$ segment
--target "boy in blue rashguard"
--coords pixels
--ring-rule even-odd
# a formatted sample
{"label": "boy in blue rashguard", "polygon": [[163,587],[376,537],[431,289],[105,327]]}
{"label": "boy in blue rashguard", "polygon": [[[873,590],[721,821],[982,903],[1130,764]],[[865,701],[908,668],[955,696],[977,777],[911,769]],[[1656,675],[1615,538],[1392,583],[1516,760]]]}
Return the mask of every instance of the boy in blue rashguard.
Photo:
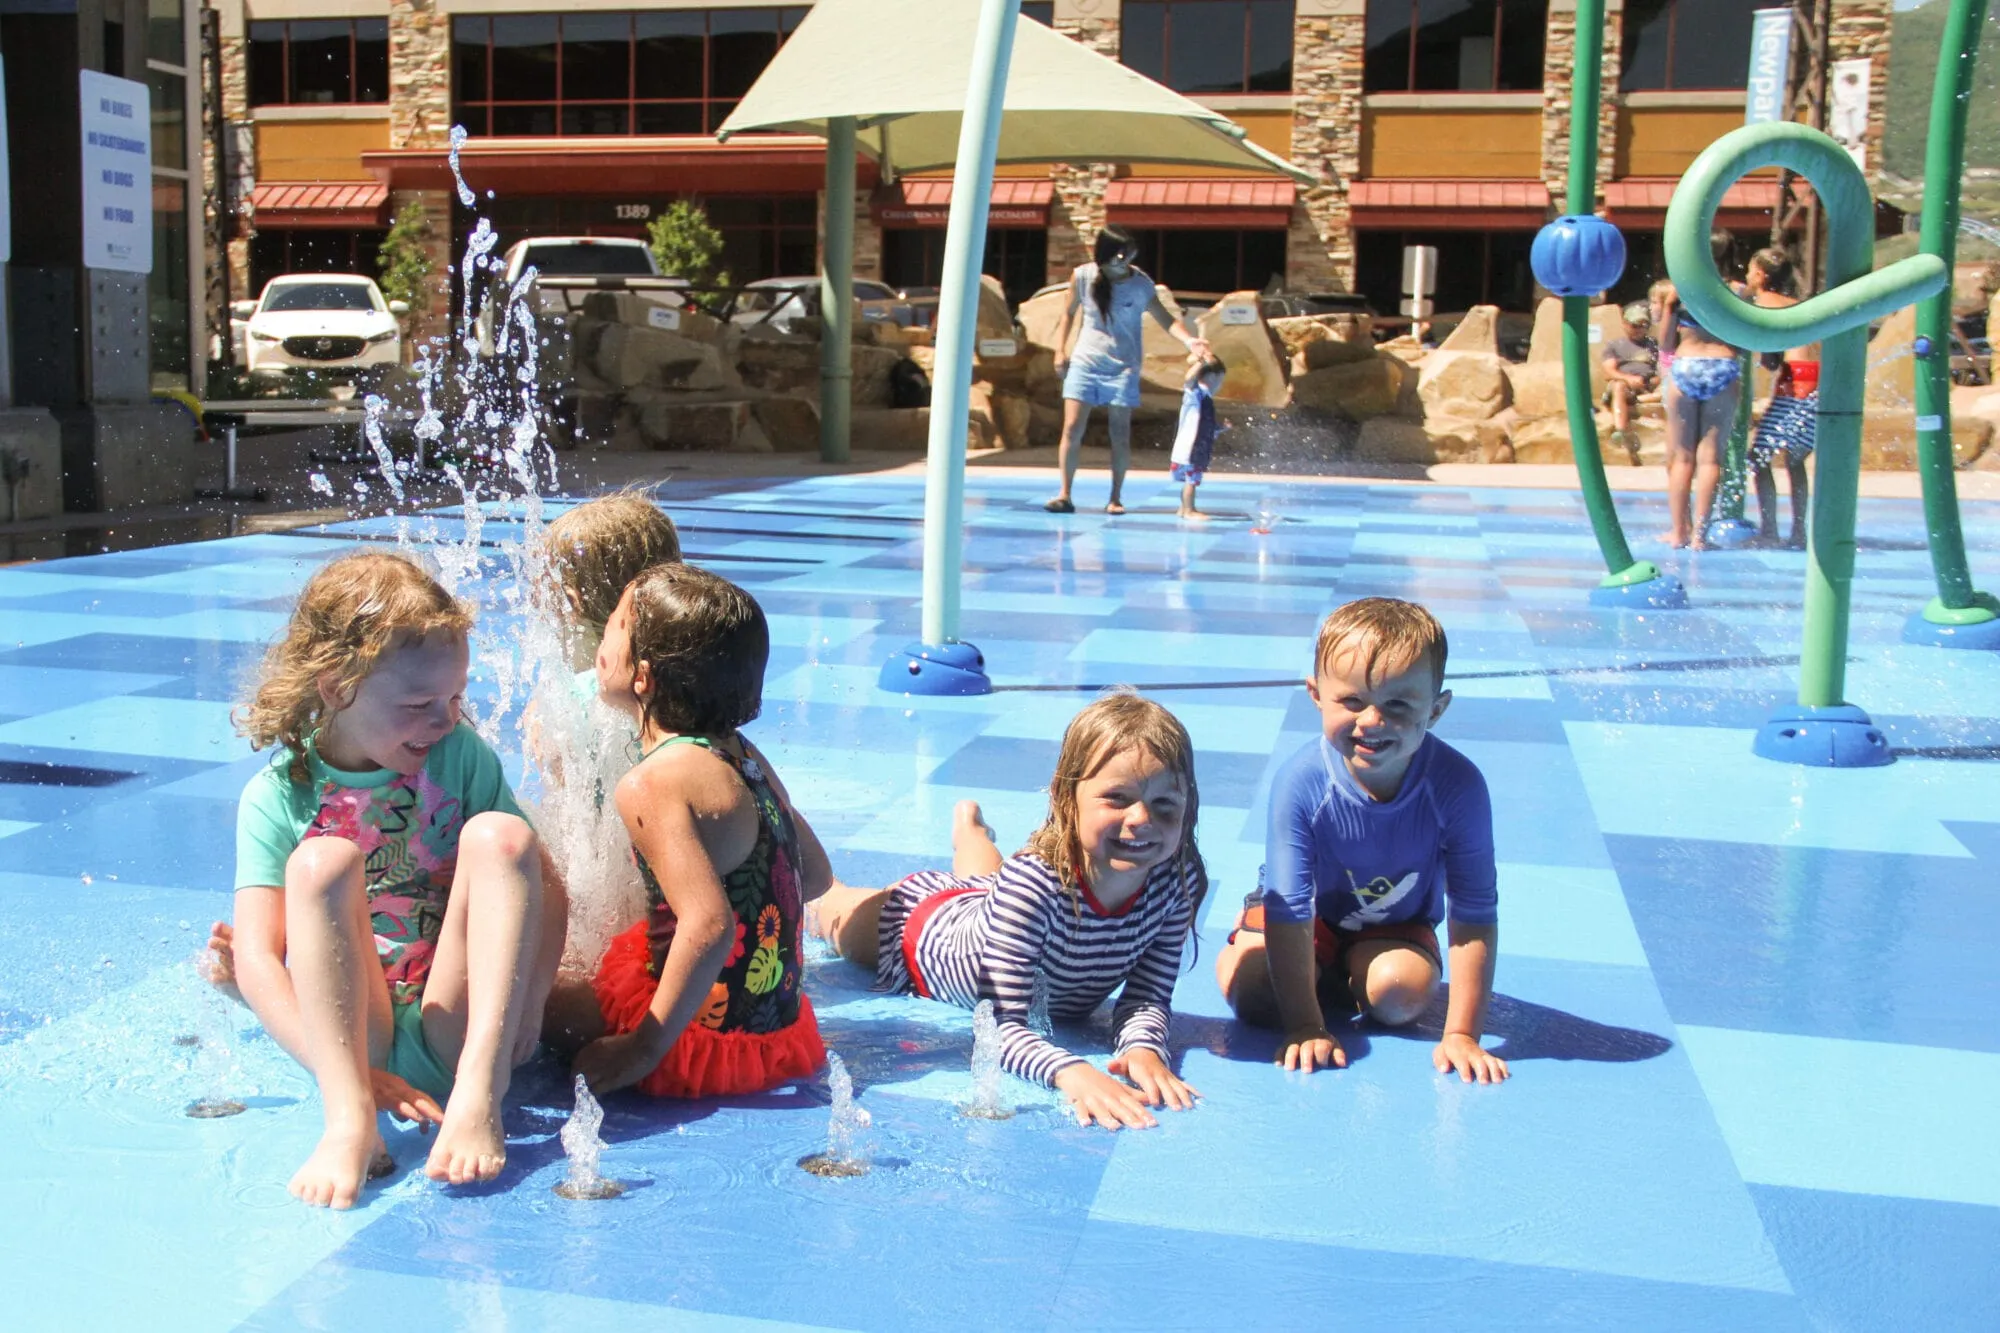
{"label": "boy in blue rashguard", "polygon": [[1428,733],[1451,703],[1444,679],[1448,643],[1439,622],[1423,607],[1391,598],[1368,598],[1348,603],[1328,617],[1320,629],[1308,691],[1322,716],[1323,735],[1284,764],[1274,778],[1264,880],[1216,963],[1222,990],[1240,1019],[1284,1032],[1281,1061],[1287,1069],[1345,1067],[1346,1055],[1330,1027],[1361,1012],[1388,1026],[1408,1025],[1426,1010],[1442,978],[1435,924],[1449,918],[1451,990],[1443,1037],[1432,1055],[1435,1068],[1481,1083],[1505,1080],[1507,1064],[1480,1047],[1497,946],[1496,873],[1490,800],[1482,774],[1464,755]]}

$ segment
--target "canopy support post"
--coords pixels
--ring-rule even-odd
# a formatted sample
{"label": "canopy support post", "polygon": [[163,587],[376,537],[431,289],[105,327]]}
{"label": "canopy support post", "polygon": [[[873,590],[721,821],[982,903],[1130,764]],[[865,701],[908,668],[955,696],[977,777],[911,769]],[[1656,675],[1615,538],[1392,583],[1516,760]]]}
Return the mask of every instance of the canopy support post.
{"label": "canopy support post", "polygon": [[991,692],[983,657],[973,645],[958,641],[962,547],[962,515],[969,401],[981,269],[1002,112],[1020,0],[981,0],[957,153],[941,285],[929,426],[924,534],[922,638],[886,663],[878,682],[882,688],[904,693],[968,695]]}
{"label": "canopy support post", "polygon": [[820,383],[820,449],[823,462],[847,462],[850,456],[852,397],[852,329],[854,222],[856,187],[856,120],[852,117],[832,117],[827,123],[824,238],[820,288],[821,360]]}

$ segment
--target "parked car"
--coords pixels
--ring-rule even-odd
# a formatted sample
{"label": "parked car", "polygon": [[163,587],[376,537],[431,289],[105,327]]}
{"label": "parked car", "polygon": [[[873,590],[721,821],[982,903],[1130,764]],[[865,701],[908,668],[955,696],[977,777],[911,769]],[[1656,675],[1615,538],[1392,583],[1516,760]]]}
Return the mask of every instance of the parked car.
{"label": "parked car", "polygon": [[[804,320],[818,317],[820,278],[812,277],[775,277],[750,283],[738,294],[730,321],[741,326],[765,324],[787,332]],[[862,319],[873,322],[910,323],[909,306],[894,289],[873,280],[855,279],[852,286]]]}
{"label": "parked car", "polygon": [[1357,293],[1344,292],[1328,293],[1301,293],[1279,292],[1260,296],[1260,305],[1265,319],[1328,314],[1364,314],[1373,317],[1376,313],[1365,297]]}
{"label": "parked car", "polygon": [[409,312],[406,302],[386,302],[376,283],[366,276],[342,274],[294,274],[272,278],[257,301],[236,302],[232,312],[244,321],[242,366],[253,381],[270,386],[309,371],[316,379],[349,382],[364,380],[401,363],[401,332],[396,318]]}

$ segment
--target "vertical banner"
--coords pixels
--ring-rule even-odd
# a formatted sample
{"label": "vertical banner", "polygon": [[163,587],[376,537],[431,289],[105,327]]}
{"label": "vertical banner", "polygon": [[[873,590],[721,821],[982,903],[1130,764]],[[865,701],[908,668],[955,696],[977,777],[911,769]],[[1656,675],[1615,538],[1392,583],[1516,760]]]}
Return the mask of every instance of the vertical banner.
{"label": "vertical banner", "polygon": [[1869,120],[1872,61],[1867,57],[1833,62],[1831,66],[1830,91],[1829,134],[1845,149],[1864,173],[1868,170],[1866,158],[1866,140]]}
{"label": "vertical banner", "polygon": [[1790,108],[1787,104],[1793,16],[1791,9],[1757,9],[1753,14],[1744,124],[1749,125],[1782,121],[1790,119]]}
{"label": "vertical banner", "polygon": [[149,90],[145,84],[83,69],[79,74],[81,124],[83,264],[90,268],[140,273],[151,272],[153,231],[151,126]]}

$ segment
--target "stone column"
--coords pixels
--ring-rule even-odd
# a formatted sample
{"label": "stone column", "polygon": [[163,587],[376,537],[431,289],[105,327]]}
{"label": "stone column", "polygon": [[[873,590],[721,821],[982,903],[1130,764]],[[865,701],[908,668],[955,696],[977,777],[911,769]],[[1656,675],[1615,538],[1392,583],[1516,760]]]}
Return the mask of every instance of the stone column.
{"label": "stone column", "polygon": [[[1097,232],[1105,225],[1105,195],[1116,168],[1106,164],[1063,164],[1050,169],[1056,190],[1048,223],[1046,280],[1052,284],[1066,281],[1074,267],[1089,261]],[[1053,18],[1056,30],[1115,61],[1121,54],[1119,0],[1056,0]]]}
{"label": "stone column", "polygon": [[[1545,52],[1542,110],[1542,177],[1550,192],[1554,211],[1560,214],[1567,206],[1567,175],[1570,158],[1571,96],[1577,35],[1575,0],[1550,0]],[[1620,102],[1617,91],[1622,72],[1622,0],[1607,0],[1603,33],[1598,154],[1595,177],[1598,199],[1592,202],[1593,212],[1599,205],[1605,183],[1612,178],[1616,165]]]}
{"label": "stone column", "polygon": [[[1865,140],[1867,172],[1870,181],[1878,180],[1883,168],[1883,140],[1886,118],[1891,12],[1890,0],[1832,0],[1828,62],[1865,58],[1872,60],[1868,121]],[[1929,116],[1928,79],[1921,114]]]}
{"label": "stone column", "polygon": [[[447,149],[451,122],[450,83],[450,19],[433,0],[389,0],[389,99],[391,151]],[[393,190],[388,203],[392,221],[412,199],[422,205],[426,216],[425,248],[433,266],[426,305],[412,311],[410,325],[413,342],[448,329],[451,317],[452,269],[452,194],[442,190]]]}
{"label": "stone column", "polygon": [[[882,229],[875,221],[872,209],[871,190],[862,187],[857,183],[853,229],[854,235],[852,269],[853,277],[881,280],[882,246]],[[820,265],[824,263],[826,196],[823,188],[816,195],[816,212],[817,258]]]}
{"label": "stone column", "polygon": [[1366,46],[1366,0],[1298,0],[1294,37],[1292,162],[1314,174],[1317,183],[1301,187],[1287,233],[1287,282],[1302,290],[1351,290],[1355,275],[1355,235],[1348,198],[1349,187],[1360,172],[1364,57]]}
{"label": "stone column", "polygon": [[[227,247],[232,297],[237,300],[253,298],[259,294],[250,288],[250,240],[255,234],[255,219],[248,197],[255,180],[255,132],[248,102],[248,48],[240,23],[233,35],[225,24],[220,43],[223,68],[221,113],[226,124],[232,179],[223,183],[221,196],[236,211],[236,234]],[[226,321],[213,326],[227,329]]]}

